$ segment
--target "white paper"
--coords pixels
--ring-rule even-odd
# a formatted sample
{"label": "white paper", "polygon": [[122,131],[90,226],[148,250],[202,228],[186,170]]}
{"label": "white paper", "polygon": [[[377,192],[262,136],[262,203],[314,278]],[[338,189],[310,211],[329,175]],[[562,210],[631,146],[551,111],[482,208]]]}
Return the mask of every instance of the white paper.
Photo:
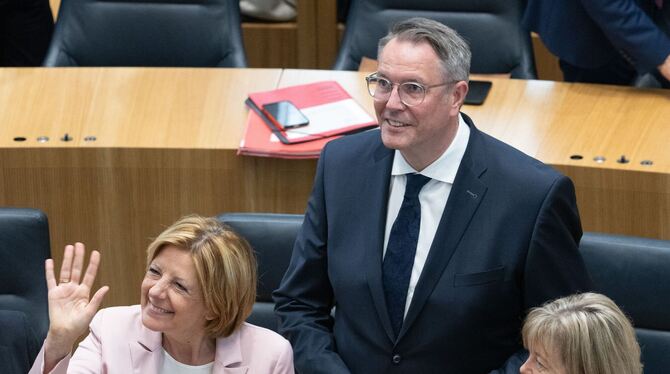
{"label": "white paper", "polygon": [[[296,139],[310,135],[323,133],[360,124],[372,122],[375,120],[356,102],[352,98],[335,102],[301,109],[301,111],[309,120],[309,125],[287,131],[285,136],[289,139]],[[272,133],[271,141],[279,141],[279,139]]]}

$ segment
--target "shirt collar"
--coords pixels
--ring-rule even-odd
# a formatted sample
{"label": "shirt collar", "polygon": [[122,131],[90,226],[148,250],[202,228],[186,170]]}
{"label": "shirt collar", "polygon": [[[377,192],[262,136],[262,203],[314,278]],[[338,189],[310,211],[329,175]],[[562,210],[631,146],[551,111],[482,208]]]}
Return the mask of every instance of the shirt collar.
{"label": "shirt collar", "polygon": [[464,154],[467,147],[470,131],[469,127],[465,122],[462,116],[459,113],[459,120],[456,134],[452,142],[439,158],[429,165],[422,171],[418,172],[408,164],[399,150],[395,150],[391,174],[394,176],[412,173],[417,173],[442,182],[453,184],[458,169]]}

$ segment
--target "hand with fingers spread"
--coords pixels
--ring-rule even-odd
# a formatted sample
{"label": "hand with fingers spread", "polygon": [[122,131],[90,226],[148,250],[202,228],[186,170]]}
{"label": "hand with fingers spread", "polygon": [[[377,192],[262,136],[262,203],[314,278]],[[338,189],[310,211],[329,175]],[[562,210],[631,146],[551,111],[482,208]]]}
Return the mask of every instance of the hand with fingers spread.
{"label": "hand with fingers spread", "polygon": [[61,359],[67,355],[78,338],[86,332],[109,287],[102,287],[89,299],[91,290],[100,264],[100,254],[97,250],[91,253],[86,272],[82,275],[85,253],[85,246],[81,243],[65,246],[63,261],[58,280],[55,275],[53,259],[49,259],[45,261],[46,278],[48,290],[48,301],[50,326],[45,343],[45,373],[50,371]]}

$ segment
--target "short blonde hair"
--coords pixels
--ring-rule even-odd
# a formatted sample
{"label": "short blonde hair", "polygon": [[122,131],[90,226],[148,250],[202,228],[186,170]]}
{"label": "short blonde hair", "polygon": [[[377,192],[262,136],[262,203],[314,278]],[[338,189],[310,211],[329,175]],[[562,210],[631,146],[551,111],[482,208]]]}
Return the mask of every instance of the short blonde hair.
{"label": "short blonde hair", "polygon": [[205,330],[208,336],[215,338],[228,336],[234,332],[250,314],[256,297],[256,261],[254,253],[246,240],[238,235],[231,229],[214,218],[207,218],[191,214],[180,219],[161,233],[147,248],[147,264],[150,264],[163,248],[171,245],[189,252],[194,263],[206,310],[213,319],[206,321]]}
{"label": "short blonde hair", "polygon": [[529,349],[539,346],[548,351],[553,350],[558,356],[569,374],[641,374],[640,349],[636,339],[634,330],[629,320],[615,303],[604,295],[593,293],[584,293],[561,298],[545,304],[541,307],[532,309],[527,316],[522,332],[524,346]]}

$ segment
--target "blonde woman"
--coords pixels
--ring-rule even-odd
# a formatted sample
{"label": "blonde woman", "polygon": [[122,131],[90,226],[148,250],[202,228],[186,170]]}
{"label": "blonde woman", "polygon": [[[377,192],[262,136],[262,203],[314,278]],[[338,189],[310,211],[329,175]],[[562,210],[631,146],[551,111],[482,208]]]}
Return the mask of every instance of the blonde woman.
{"label": "blonde woman", "polygon": [[522,330],[523,343],[531,355],[520,369],[520,374],[641,374],[640,349],[636,339],[634,330],[629,320],[614,302],[604,295],[593,293],[584,293],[561,298],[548,303],[541,307],[532,309],[528,315]]}
{"label": "blonde woman", "polygon": [[[30,373],[106,373],[110,374],[145,373],[187,373],[191,374],[218,373],[293,373],[292,351],[289,343],[275,332],[243,322],[250,314],[256,292],[256,264],[254,255],[247,242],[215,219],[189,215],[181,219],[161,233],[148,247],[147,271],[140,287],[140,305],[107,308],[96,312],[108,287],[102,287],[88,300],[100,261],[100,253],[92,251],[87,269],[83,274],[85,247],[80,243],[66,247],[58,281],[55,276],[53,260],[48,259],[45,266],[48,289],[50,327],[47,337]],[[70,354],[73,344],[87,329],[91,331],[74,353]]]}

